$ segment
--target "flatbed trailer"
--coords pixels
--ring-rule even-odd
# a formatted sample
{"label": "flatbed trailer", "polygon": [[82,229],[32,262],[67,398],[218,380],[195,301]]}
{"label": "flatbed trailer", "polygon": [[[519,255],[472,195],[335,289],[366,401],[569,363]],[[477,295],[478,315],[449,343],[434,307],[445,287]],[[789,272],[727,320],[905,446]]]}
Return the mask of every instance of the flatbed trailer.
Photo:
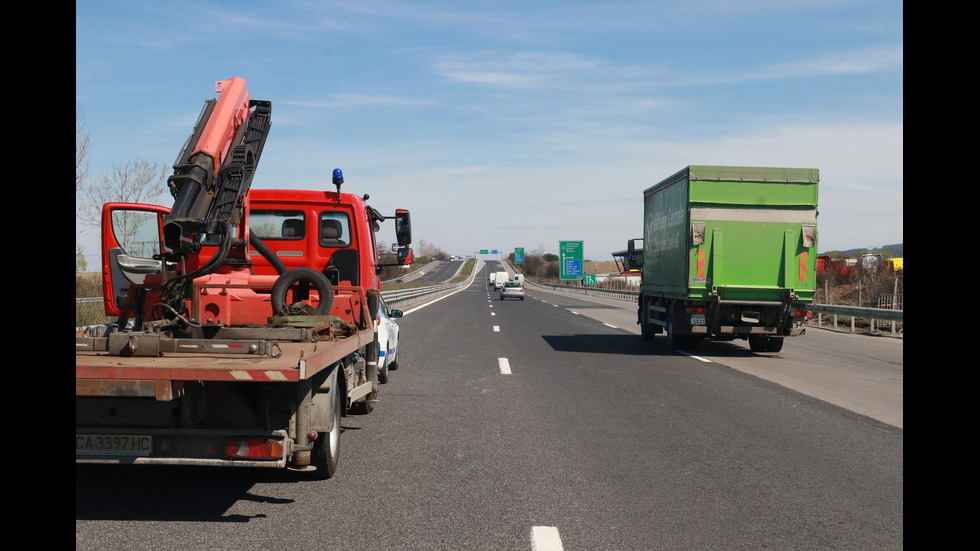
{"label": "flatbed trailer", "polygon": [[[201,351],[168,353],[157,356],[120,356],[106,352],[110,336],[76,335],[76,463],[115,463],[280,468],[308,471],[319,477],[330,477],[336,469],[338,457],[339,419],[353,409],[369,410],[377,391],[377,376],[371,376],[363,355],[374,342],[373,327],[344,335],[322,335],[307,329],[305,342],[268,342],[264,353],[248,353],[259,339],[215,339],[202,343],[165,343],[160,346],[168,349],[171,344],[201,347]],[[137,339],[146,335],[130,334]],[[152,334],[143,340],[155,340]]]}

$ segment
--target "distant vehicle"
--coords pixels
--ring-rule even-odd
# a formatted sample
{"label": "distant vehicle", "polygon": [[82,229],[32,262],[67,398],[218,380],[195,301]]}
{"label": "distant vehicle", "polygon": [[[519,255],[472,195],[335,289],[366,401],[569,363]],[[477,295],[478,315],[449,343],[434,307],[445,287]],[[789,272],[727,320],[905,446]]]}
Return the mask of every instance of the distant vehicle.
{"label": "distant vehicle", "polygon": [[523,285],[525,278],[524,274],[519,273],[514,276],[513,280],[518,282],[522,284]]}
{"label": "distant vehicle", "polygon": [[378,317],[375,321],[379,349],[378,372],[378,383],[387,383],[389,369],[394,370],[398,367],[398,359],[397,355],[399,340],[399,325],[393,320],[403,316],[403,311],[390,308],[379,295]]}
{"label": "distant vehicle", "polygon": [[518,281],[506,281],[500,289],[500,300],[504,300],[506,298],[518,298],[523,301],[524,299],[524,288]]}
{"label": "distant vehicle", "polygon": [[688,166],[644,191],[644,238],[637,320],[643,337],[650,339],[664,331],[669,349],[696,348],[702,339],[730,340],[746,339],[752,352],[780,352],[785,338],[804,334],[807,316],[806,307],[815,301],[817,256],[816,243],[818,169],[798,168],[718,166]]}
{"label": "distant vehicle", "polygon": [[501,289],[504,284],[509,280],[509,274],[505,271],[497,271],[494,275],[492,282],[495,290]]}

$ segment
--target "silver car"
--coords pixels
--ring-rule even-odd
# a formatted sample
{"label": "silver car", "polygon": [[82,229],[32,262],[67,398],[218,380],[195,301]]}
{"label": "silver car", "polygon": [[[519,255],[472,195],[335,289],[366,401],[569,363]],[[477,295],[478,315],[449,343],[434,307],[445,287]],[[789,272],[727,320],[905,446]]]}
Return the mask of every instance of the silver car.
{"label": "silver car", "polygon": [[516,281],[506,281],[500,289],[500,300],[504,300],[506,298],[518,298],[523,301],[524,299],[524,289],[521,283]]}

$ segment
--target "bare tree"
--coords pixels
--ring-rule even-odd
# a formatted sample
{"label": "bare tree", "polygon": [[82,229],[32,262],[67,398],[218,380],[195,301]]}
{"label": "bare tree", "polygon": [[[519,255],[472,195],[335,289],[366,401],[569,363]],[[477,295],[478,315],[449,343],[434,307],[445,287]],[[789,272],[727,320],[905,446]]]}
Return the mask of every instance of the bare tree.
{"label": "bare tree", "polygon": [[83,117],[76,120],[76,194],[83,185],[88,174],[88,166],[87,157],[90,145],[90,135],[84,128],[87,120]]}
{"label": "bare tree", "polygon": [[[90,135],[85,129],[86,121],[84,117],[76,118],[76,199],[80,189],[82,189],[88,174],[88,163],[87,158],[90,145]],[[88,267],[83,256],[84,248],[80,244],[78,238],[78,234],[76,234],[76,272],[83,271]]]}
{"label": "bare tree", "polygon": [[114,166],[111,172],[101,174],[91,185],[79,185],[76,177],[76,194],[79,201],[77,217],[85,224],[94,227],[100,227],[102,205],[109,202],[159,203],[168,192],[165,183],[165,165],[138,158],[120,167]]}

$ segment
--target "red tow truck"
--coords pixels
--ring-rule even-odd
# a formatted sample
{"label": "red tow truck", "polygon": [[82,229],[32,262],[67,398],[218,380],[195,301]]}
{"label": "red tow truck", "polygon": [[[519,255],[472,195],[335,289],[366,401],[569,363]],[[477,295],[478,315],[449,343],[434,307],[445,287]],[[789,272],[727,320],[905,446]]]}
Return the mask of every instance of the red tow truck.
{"label": "red tow truck", "polygon": [[[271,102],[251,100],[244,80],[236,77],[216,84],[217,99],[208,100],[167,182],[174,197],[173,207],[111,202],[103,207],[102,246],[105,311],[116,323],[76,331],[76,463],[148,464],[288,468],[326,479],[335,473],[339,458],[340,418],[350,412],[371,413],[378,400],[378,347],[375,332],[381,266],[412,264],[410,213],[405,209],[386,216],[367,204],[368,197],[341,192],[343,173],[337,168],[332,176],[336,190],[249,189],[271,124]],[[393,218],[399,251],[388,265],[379,255],[375,234],[387,218]]]}

